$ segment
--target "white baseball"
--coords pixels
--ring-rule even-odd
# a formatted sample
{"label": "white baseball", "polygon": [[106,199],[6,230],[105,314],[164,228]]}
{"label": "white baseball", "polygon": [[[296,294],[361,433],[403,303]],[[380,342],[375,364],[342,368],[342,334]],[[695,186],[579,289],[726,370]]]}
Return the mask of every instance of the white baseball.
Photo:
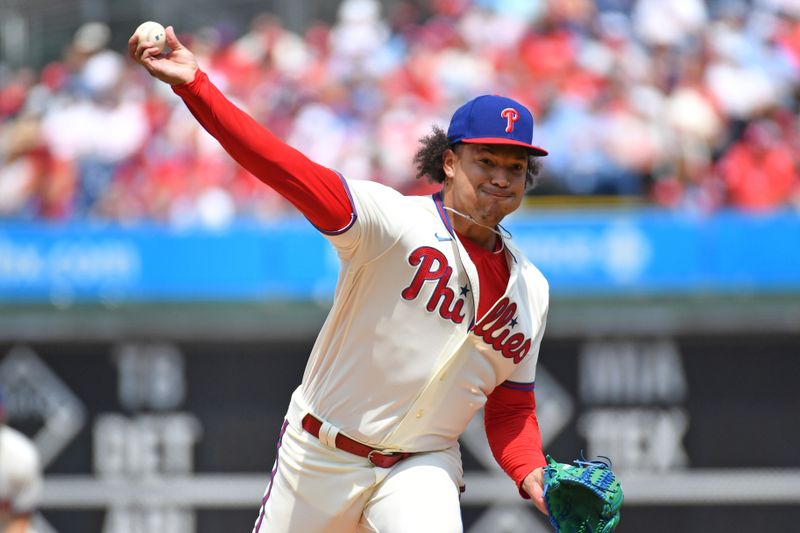
{"label": "white baseball", "polygon": [[146,41],[152,43],[159,48],[159,51],[163,51],[166,41],[165,28],[157,22],[152,21],[148,21],[143,23],[137,28],[135,33],[138,37],[140,43]]}

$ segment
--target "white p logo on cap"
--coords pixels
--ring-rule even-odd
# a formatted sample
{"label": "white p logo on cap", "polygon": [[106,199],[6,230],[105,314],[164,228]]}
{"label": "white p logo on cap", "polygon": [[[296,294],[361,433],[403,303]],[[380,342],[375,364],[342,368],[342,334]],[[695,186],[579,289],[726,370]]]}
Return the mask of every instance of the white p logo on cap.
{"label": "white p logo on cap", "polygon": [[501,117],[507,119],[507,125],[505,129],[506,132],[509,133],[513,132],[514,128],[514,124],[519,118],[519,114],[516,109],[509,107],[501,110]]}

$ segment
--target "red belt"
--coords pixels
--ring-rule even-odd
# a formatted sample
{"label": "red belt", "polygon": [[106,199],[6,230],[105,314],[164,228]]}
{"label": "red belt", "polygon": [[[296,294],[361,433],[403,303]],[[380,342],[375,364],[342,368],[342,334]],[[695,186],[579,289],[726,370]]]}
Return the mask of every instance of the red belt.
{"label": "red belt", "polygon": [[[383,468],[388,468],[394,465],[398,462],[412,455],[412,453],[404,452],[386,452],[367,446],[339,433],[335,439],[336,448],[358,456],[367,458],[373,465]],[[305,415],[302,421],[302,427],[316,438],[319,438],[320,429],[324,423],[309,413]]]}

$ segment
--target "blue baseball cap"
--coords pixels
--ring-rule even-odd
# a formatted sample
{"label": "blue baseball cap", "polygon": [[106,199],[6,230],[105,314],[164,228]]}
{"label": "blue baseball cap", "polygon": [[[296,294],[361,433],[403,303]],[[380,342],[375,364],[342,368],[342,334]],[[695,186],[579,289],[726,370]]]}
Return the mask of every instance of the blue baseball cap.
{"label": "blue baseball cap", "polygon": [[530,111],[523,105],[510,98],[494,95],[481,95],[469,101],[456,110],[450,122],[447,135],[451,145],[460,142],[475,144],[504,144],[521,146],[529,149],[532,156],[548,156],[548,151],[532,144],[534,122]]}

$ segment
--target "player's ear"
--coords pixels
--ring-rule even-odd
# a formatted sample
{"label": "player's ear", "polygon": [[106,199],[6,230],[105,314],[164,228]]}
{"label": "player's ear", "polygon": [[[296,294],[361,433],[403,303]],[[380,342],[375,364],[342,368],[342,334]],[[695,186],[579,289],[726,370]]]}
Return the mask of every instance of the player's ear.
{"label": "player's ear", "polygon": [[442,157],[443,161],[443,170],[445,177],[445,182],[453,178],[455,174],[455,168],[458,156],[453,149],[447,148],[444,152]]}

